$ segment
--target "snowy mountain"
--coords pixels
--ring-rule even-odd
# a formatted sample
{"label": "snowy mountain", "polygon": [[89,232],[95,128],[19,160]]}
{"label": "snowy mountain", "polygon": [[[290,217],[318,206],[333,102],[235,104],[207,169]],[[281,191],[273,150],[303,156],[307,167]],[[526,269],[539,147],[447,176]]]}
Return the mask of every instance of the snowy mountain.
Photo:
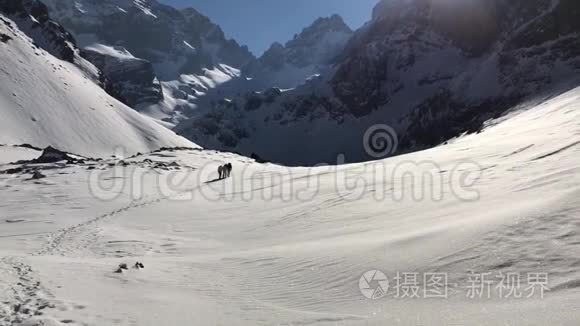
{"label": "snowy mountain", "polygon": [[[195,94],[196,90],[189,90],[176,96],[178,101],[183,96],[186,100],[181,106],[175,102],[172,94],[191,87],[188,81],[193,78],[207,78],[206,70],[222,72],[221,66],[241,67],[253,60],[253,56],[246,47],[239,46],[235,41],[226,39],[221,28],[192,8],[180,10],[161,4],[154,0],[80,0],[76,1],[60,0],[45,0],[53,17],[72,33],[79,42],[79,46],[85,50],[86,58],[103,70],[106,78],[112,81],[114,91],[110,93],[131,107],[150,113],[157,118],[170,117],[188,109],[196,108],[187,99],[187,93]],[[163,89],[168,89],[168,100],[164,101]],[[176,80],[179,85],[174,88]]]}
{"label": "snowy mountain", "polygon": [[327,18],[320,18],[284,45],[275,42],[260,58],[244,69],[247,74],[258,81],[263,88],[275,87],[282,88],[293,88],[305,82],[309,77],[327,72],[336,57],[340,54],[351,37],[353,33],[340,16],[334,15]]}
{"label": "snowy mountain", "polygon": [[0,144],[30,144],[38,147],[53,146],[59,149],[90,156],[109,156],[120,146],[126,153],[146,152],[162,147],[186,146],[191,147],[195,145],[149,118],[138,113],[111,97],[100,87],[101,77],[98,69],[80,56],[73,38],[59,25],[50,19],[44,5],[36,0],[1,0],[0,5],[0,77],[2,81],[0,91],[1,131]]}
{"label": "snowy mountain", "polygon": [[52,16],[75,35],[81,47],[102,43],[106,45],[123,47],[134,56],[151,62],[161,80],[174,80],[182,74],[197,73],[203,68],[210,68],[220,63],[240,67],[252,60],[253,56],[246,47],[239,46],[235,41],[226,39],[220,27],[212,23],[208,18],[191,8],[180,10],[161,4],[154,0],[80,0],[76,1],[46,0]]}
{"label": "snowy mountain", "polygon": [[580,12],[577,2],[569,0],[508,1],[504,0],[437,1],[418,0],[384,0],[375,7],[372,20],[354,34],[330,71],[296,89],[282,93],[274,99],[259,92],[252,96],[239,96],[221,104],[216,111],[180,124],[177,129],[179,133],[206,146],[237,151],[248,155],[255,153],[264,158],[288,164],[313,164],[336,161],[336,154],[345,154],[348,162],[372,159],[361,145],[366,131],[375,124],[388,124],[398,135],[398,153],[438,145],[465,132],[477,132],[488,119],[499,116],[511,108],[530,101],[535,102],[570,89],[580,83],[580,42],[576,36],[580,29]]}
{"label": "snowy mountain", "polygon": [[[524,103],[537,102],[572,88],[579,83],[580,51],[575,33],[579,32],[577,6],[572,0],[538,0],[532,1],[476,0],[457,2],[417,0],[382,1],[374,8],[372,20],[354,34],[339,16],[320,18],[284,45],[276,43],[257,60],[246,48],[226,39],[222,30],[194,9],[178,10],[154,1],[130,1],[126,0],[82,1],[46,0],[50,10],[72,32],[82,48],[80,55],[91,63],[78,65],[97,78],[104,89],[112,96],[169,127],[191,140],[206,147],[234,151],[292,165],[336,162],[336,154],[346,154],[346,161],[362,161],[374,158],[360,145],[367,130],[377,124],[390,125],[397,134],[398,150],[395,154],[438,145],[463,133],[480,131],[484,122]],[[78,55],[73,39],[60,25],[53,33],[69,35],[57,48],[44,47],[53,54],[72,62]]]}
{"label": "snowy mountain", "polygon": [[276,43],[258,59],[254,59],[241,66],[231,65],[223,63],[202,68],[200,72],[180,75],[176,80],[162,82],[164,98],[160,103],[138,106],[139,110],[151,116],[178,124],[188,118],[196,117],[212,111],[222,103],[236,97],[253,97],[255,93],[274,88],[293,88],[305,83],[310,79],[327,72],[331,69],[335,59],[341,52],[352,35],[352,31],[338,15],[326,18],[320,18],[284,45]]}
{"label": "snowy mountain", "polygon": [[152,0],[142,1],[112,0],[97,1],[93,0],[72,1],[64,0],[45,0],[53,16],[75,35],[83,51],[83,56],[100,68],[109,82],[107,90],[113,96],[137,110],[155,118],[174,124],[211,109],[216,102],[239,95],[272,87],[291,88],[304,83],[309,77],[327,72],[333,59],[340,53],[352,35],[352,31],[339,16],[320,18],[284,46],[276,44],[260,58],[256,59],[246,47],[226,38],[220,27],[192,8],[179,10]]}

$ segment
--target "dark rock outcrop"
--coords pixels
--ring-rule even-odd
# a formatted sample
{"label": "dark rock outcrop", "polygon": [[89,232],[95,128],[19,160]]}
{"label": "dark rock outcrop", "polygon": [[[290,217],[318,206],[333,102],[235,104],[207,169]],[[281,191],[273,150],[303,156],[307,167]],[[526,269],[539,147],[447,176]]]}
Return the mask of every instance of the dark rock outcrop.
{"label": "dark rock outcrop", "polygon": [[106,79],[108,93],[121,101],[131,107],[136,107],[142,103],[156,103],[164,99],[161,85],[154,71],[152,64],[148,61],[136,58],[131,55],[123,48],[118,47],[109,49],[112,51],[118,51],[118,55],[113,55],[91,48],[86,48],[82,50],[81,55],[92,63],[103,72],[103,75]]}
{"label": "dark rock outcrop", "polygon": [[33,163],[54,163],[64,161],[74,161],[74,159],[65,152],[61,151],[50,146],[46,148],[42,152],[41,156],[34,160],[33,159]]}
{"label": "dark rock outcrop", "polygon": [[41,2],[37,0],[0,0],[0,11],[13,19],[18,24],[19,28],[32,38],[37,46],[42,48],[56,57],[69,62],[73,63],[78,55],[78,51],[74,38],[59,24],[51,19],[47,7]]}

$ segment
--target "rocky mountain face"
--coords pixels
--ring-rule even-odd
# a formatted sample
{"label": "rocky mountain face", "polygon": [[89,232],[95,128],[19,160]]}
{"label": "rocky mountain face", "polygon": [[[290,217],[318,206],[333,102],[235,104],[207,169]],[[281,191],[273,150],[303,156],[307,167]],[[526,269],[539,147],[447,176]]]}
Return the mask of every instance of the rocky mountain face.
{"label": "rocky mountain face", "polygon": [[146,60],[137,58],[133,56],[124,48],[109,47],[100,44],[86,47],[81,53],[83,57],[91,62],[102,71],[107,80],[107,91],[122,102],[130,106],[136,106],[142,103],[156,103],[163,100],[164,97],[161,85],[157,77],[152,64]]}
{"label": "rocky mountain face", "polygon": [[336,15],[328,18],[320,18],[284,45],[276,43],[258,59],[254,59],[243,65],[230,65],[222,63],[203,69],[199,73],[182,74],[177,80],[161,82],[165,98],[159,105],[148,106],[147,110],[156,116],[155,111],[165,113],[171,112],[166,119],[177,124],[188,118],[197,117],[213,110],[226,100],[238,97],[244,97],[253,98],[255,93],[273,88],[290,89],[303,84],[313,77],[323,74],[331,70],[334,60],[343,49],[353,33],[340,17]]}
{"label": "rocky mountain face", "polygon": [[[353,116],[364,116],[388,103],[401,92],[414,88],[418,91],[439,91],[440,86],[452,86],[454,81],[461,75],[477,75],[478,66],[501,51],[501,37],[509,37],[501,30],[513,31],[516,27],[508,23],[509,11],[502,9],[500,1],[472,0],[453,3],[442,1],[413,0],[415,1],[383,1],[374,10],[372,24],[359,32],[343,55],[343,60],[331,83],[336,96],[347,105]],[[538,5],[532,17],[539,15],[542,6]],[[484,66],[482,70],[494,69],[494,66]],[[496,80],[489,80],[496,86]],[[513,9],[511,5],[504,9]]]}
{"label": "rocky mountain face", "polygon": [[326,72],[343,49],[353,33],[340,16],[334,15],[330,17],[317,19],[313,24],[302,31],[284,45],[276,42],[257,60],[245,68],[244,72],[253,78],[262,79],[262,84],[265,88],[269,87],[292,88],[305,82],[308,77]]}
{"label": "rocky mountain face", "polygon": [[[354,34],[330,71],[293,91],[284,92],[271,101],[259,94],[232,99],[210,114],[210,132],[196,127],[209,122],[207,116],[184,123],[177,130],[200,143],[250,154],[254,152],[265,158],[289,164],[311,164],[336,161],[336,153],[346,154],[346,161],[360,161],[374,158],[363,145],[365,132],[374,124],[388,124],[397,132],[398,151],[392,154],[433,146],[466,132],[477,132],[487,120],[499,116],[515,106],[566,90],[580,83],[580,42],[577,37],[580,27],[580,4],[573,0],[476,0],[454,1],[416,0],[383,0],[374,9],[372,21]],[[283,146],[272,145],[271,138],[280,141]],[[278,45],[273,51],[283,52]]]}
{"label": "rocky mountain face", "polygon": [[204,68],[201,73],[182,75],[175,81],[162,83],[166,98],[160,111],[179,111],[183,116],[173,114],[172,121],[178,123],[189,117],[197,117],[213,110],[230,99],[238,97],[255,98],[255,94],[271,88],[290,89],[303,84],[313,77],[326,73],[331,69],[335,59],[342,51],[353,33],[340,16],[335,15],[330,17],[317,19],[313,24],[305,29],[284,45],[275,42],[260,58],[254,59],[243,65],[233,65],[223,64],[215,65],[211,68]]}
{"label": "rocky mountain face", "polygon": [[[456,2],[416,0],[408,2],[383,1],[374,11],[374,20],[368,29],[361,31],[344,55],[345,59],[331,81],[333,92],[355,117],[367,115],[377,110],[396,112],[392,118],[405,119],[399,128],[405,148],[433,146],[466,131],[478,130],[484,121],[499,114],[528,98],[549,91],[551,86],[564,82],[577,83],[575,75],[580,61],[578,49],[579,43],[573,35],[578,32],[577,23],[579,6],[572,1],[537,0],[533,1],[475,0]],[[401,98],[411,97],[413,93],[421,95],[416,103],[410,103],[402,110],[391,105]]]}
{"label": "rocky mountain face", "polygon": [[112,82],[111,90],[115,96],[132,107],[156,103],[164,99],[160,82],[179,80],[182,75],[203,75],[206,69],[212,70],[222,64],[234,67],[240,67],[255,59],[248,49],[226,38],[221,28],[192,8],[180,10],[159,3],[153,0],[80,0],[76,1],[60,0],[44,0],[54,18],[74,34],[88,59],[103,70],[106,78]]}
{"label": "rocky mountain face", "polygon": [[19,28],[32,38],[37,46],[42,48],[56,57],[72,63],[78,56],[78,51],[74,38],[61,26],[50,18],[47,7],[41,2],[37,0],[0,0],[0,12],[11,18],[19,24]]}
{"label": "rocky mountain face", "polygon": [[304,83],[308,78],[328,71],[334,58],[340,53],[353,33],[338,15],[317,20],[285,45],[276,44],[260,58],[255,58],[246,47],[226,38],[220,27],[192,8],[180,10],[161,4],[154,0],[44,0],[53,16],[64,26],[73,33],[83,51],[82,55],[102,71],[107,92],[126,104],[155,118],[174,124],[212,109],[213,105],[223,99],[272,87],[291,88]]}
{"label": "rocky mountain face", "polygon": [[[208,92],[210,101],[200,102],[205,109],[191,118],[180,123],[175,130],[185,136],[201,140],[206,146],[247,152],[249,156],[254,148],[262,147],[254,143],[244,148],[239,144],[249,141],[253,141],[256,130],[267,125],[270,119],[261,116],[263,106],[273,105],[287,92],[282,89],[292,89],[317,79],[331,72],[338,56],[343,50],[354,33],[337,14],[333,16],[319,19],[285,44],[275,43],[259,58],[244,67],[240,76],[229,81],[224,85]],[[257,121],[248,117],[255,114]]]}
{"label": "rocky mountain face", "polygon": [[82,47],[98,43],[123,47],[134,56],[151,62],[156,68],[157,73],[162,80],[175,80],[179,75],[199,72],[203,68],[208,68],[213,65],[221,63],[236,67],[242,66],[254,58],[247,48],[239,46],[235,41],[226,39],[220,27],[212,23],[208,18],[191,8],[180,10],[159,3],[154,0],[81,0],[77,1],[55,0],[44,0],[51,10],[51,14],[76,36]]}

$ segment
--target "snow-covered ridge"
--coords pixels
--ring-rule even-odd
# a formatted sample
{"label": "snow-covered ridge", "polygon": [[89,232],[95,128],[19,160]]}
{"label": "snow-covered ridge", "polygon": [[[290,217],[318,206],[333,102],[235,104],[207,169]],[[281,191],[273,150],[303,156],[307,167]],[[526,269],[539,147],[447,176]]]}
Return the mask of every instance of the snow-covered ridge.
{"label": "snow-covered ridge", "polygon": [[[19,24],[0,12],[0,34],[9,36],[5,42],[0,42],[0,78],[2,85],[0,92],[0,130],[0,144],[31,144],[38,147],[45,147],[51,145],[59,149],[88,156],[109,156],[119,149],[130,153],[148,151],[162,147],[185,146],[196,146],[149,118],[138,113],[108,95],[93,79],[96,68],[80,58],[76,58],[74,64],[56,58],[44,50],[36,46],[36,42],[19,29]],[[76,65],[82,62],[83,71]]]}
{"label": "snow-covered ridge", "polygon": [[109,0],[106,2],[94,0],[78,0],[70,1],[70,5],[63,5],[64,2],[57,0],[44,0],[43,2],[52,7],[56,5],[59,10],[67,10],[71,16],[84,16],[88,18],[98,19],[98,16],[119,13],[126,13],[133,9],[137,9],[143,13],[153,18],[157,18],[152,11],[156,2],[148,0]]}
{"label": "snow-covered ridge", "polygon": [[129,51],[124,48],[120,47],[109,46],[102,44],[93,44],[83,48],[86,50],[97,52],[101,54],[110,56],[116,58],[120,60],[132,60],[136,59]]}

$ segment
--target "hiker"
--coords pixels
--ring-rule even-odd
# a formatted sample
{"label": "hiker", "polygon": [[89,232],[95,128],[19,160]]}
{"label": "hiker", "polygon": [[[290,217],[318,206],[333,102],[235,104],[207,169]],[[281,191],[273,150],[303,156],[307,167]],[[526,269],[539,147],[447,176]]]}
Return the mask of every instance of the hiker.
{"label": "hiker", "polygon": [[231,163],[227,163],[226,165],[227,177],[230,177],[232,169],[232,165]]}
{"label": "hiker", "polygon": [[225,171],[224,166],[219,166],[218,169],[219,179],[222,179],[223,177],[224,174],[225,176]]}

